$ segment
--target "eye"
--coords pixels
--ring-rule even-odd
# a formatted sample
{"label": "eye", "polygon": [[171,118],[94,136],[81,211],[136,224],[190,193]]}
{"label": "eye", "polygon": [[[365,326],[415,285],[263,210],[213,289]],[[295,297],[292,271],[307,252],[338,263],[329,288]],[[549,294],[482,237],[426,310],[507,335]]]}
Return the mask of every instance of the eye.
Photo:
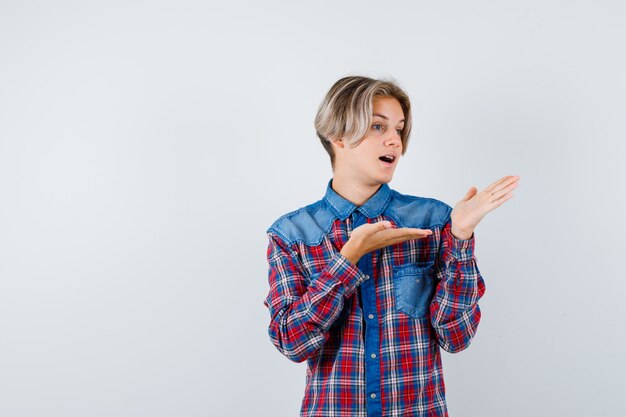
{"label": "eye", "polygon": [[396,129],[397,133],[400,135],[402,135],[403,129]]}
{"label": "eye", "polygon": [[382,124],[375,124],[371,127],[375,130],[379,130],[379,131],[383,129],[383,128]]}

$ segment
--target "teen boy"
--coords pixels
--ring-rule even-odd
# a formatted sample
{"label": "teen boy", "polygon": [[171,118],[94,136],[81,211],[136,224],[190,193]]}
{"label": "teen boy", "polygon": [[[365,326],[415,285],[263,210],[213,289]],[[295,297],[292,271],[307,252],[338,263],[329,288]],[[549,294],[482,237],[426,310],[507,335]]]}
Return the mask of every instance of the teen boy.
{"label": "teen boy", "polygon": [[268,228],[269,293],[264,302],[270,312],[269,337],[279,351],[294,362],[307,361],[306,388],[300,412],[301,416],[447,416],[440,350],[459,352],[467,347],[475,334],[481,315],[478,302],[486,289],[474,255],[474,229],[485,215],[511,198],[520,177],[507,175],[480,192],[473,186],[454,208],[436,199],[404,195],[388,187],[400,158],[406,152],[411,126],[411,111],[408,95],[393,82],[357,76],[341,78],[332,87],[321,104],[315,122],[318,136],[330,156],[333,175],[321,200],[281,216]]}

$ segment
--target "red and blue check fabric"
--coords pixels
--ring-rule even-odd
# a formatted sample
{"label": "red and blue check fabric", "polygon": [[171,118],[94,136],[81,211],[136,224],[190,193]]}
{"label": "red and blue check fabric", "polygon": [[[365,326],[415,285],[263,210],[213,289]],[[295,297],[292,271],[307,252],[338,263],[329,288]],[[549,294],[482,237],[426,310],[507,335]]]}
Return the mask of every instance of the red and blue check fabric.
{"label": "red and blue check fabric", "polygon": [[[447,416],[440,347],[449,352],[458,352],[468,347],[477,329],[481,315],[478,302],[485,292],[485,284],[477,266],[474,251],[474,234],[469,240],[459,240],[452,235],[450,220],[451,207],[438,200],[400,194],[385,184],[364,204],[358,207],[343,198],[332,189],[330,180],[324,199],[280,217],[267,231],[269,242],[267,249],[269,291],[264,303],[270,312],[269,337],[279,351],[293,362],[307,361],[306,383],[300,416],[354,417],[393,416]],[[370,223],[388,220],[396,227],[416,227],[432,229],[433,235],[396,244],[371,252],[352,265],[340,252],[353,229],[366,222]]]}

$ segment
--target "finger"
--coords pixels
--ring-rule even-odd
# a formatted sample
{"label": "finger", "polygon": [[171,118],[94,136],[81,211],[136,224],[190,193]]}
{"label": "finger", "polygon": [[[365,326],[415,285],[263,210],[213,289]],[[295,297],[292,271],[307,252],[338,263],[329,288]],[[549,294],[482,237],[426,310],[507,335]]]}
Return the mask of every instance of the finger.
{"label": "finger", "polygon": [[419,236],[424,235],[428,235],[432,234],[432,230],[428,229],[411,228],[403,227],[402,228],[388,229],[383,232],[388,236],[411,236],[415,235]]}
{"label": "finger", "polygon": [[432,231],[427,229],[405,228],[396,228],[394,229],[389,229],[382,231],[378,232],[379,237],[383,239],[392,239],[398,237],[407,237],[418,236],[418,237],[431,235]]}
{"label": "finger", "polygon": [[382,238],[387,244],[391,244],[399,242],[413,239],[417,239],[425,237],[432,235],[432,231],[427,229],[407,228],[400,228],[396,229],[392,229],[381,232]]}
{"label": "finger", "polygon": [[519,177],[512,177],[503,182],[491,190],[491,194],[493,194],[502,190],[508,187],[513,184],[518,184],[519,182]]}
{"label": "finger", "polygon": [[514,196],[513,193],[509,193],[505,195],[504,195],[499,199],[493,203],[493,206],[491,210],[497,208],[503,204]]}
{"label": "finger", "polygon": [[505,176],[494,182],[487,187],[482,191],[485,191],[491,193],[495,188],[508,179],[512,177],[510,176]]}
{"label": "finger", "polygon": [[367,233],[370,234],[376,233],[389,229],[393,228],[393,226],[390,221],[384,221],[380,221],[372,223],[365,223],[355,228],[356,231],[356,229],[360,229],[367,230]]}
{"label": "finger", "polygon": [[509,176],[511,175],[503,177],[494,183],[493,183],[483,190],[490,194],[496,190],[499,186],[508,181],[512,181],[519,180],[520,176]]}
{"label": "finger", "polygon": [[392,225],[390,221],[388,221],[384,220],[386,221],[381,221],[377,222],[374,224],[375,228],[376,231],[380,231],[392,228]]}
{"label": "finger", "polygon": [[498,200],[498,199],[514,190],[519,185],[519,181],[514,181],[506,186],[492,193],[490,197],[490,202],[493,202]]}
{"label": "finger", "polygon": [[394,242],[394,243],[407,241],[412,240],[427,238],[433,233],[429,233],[427,234],[421,233],[423,234],[414,234],[408,235],[401,237]]}

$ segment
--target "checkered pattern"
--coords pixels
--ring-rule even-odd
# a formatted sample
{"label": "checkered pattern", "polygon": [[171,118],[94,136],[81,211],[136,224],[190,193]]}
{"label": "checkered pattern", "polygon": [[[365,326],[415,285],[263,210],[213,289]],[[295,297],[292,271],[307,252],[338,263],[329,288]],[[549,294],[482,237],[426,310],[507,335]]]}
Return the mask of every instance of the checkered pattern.
{"label": "checkered pattern", "polygon": [[[313,210],[332,209],[338,213],[329,223],[330,228],[322,224],[319,243],[282,232],[278,220],[267,232],[269,243],[267,248],[269,292],[264,302],[270,313],[269,337],[278,350],[294,362],[307,361],[306,385],[300,416],[356,417],[361,416],[447,416],[440,350],[458,352],[468,347],[476,331],[481,315],[478,302],[486,289],[474,257],[474,235],[468,240],[457,240],[450,232],[450,207],[436,200],[404,196],[385,186],[371,202],[376,203],[377,215],[368,217],[372,212],[366,204],[361,211],[329,189],[325,198],[307,208]],[[425,215],[420,218],[431,219],[427,226],[434,232],[429,237],[407,241],[371,252],[354,265],[339,252],[354,228],[363,223],[388,220],[396,227],[414,227],[402,223],[401,207],[404,200],[411,201],[415,210],[443,210],[443,215]],[[298,222],[292,213],[285,215],[293,222]],[[309,223],[295,224],[301,228],[312,227]]]}

